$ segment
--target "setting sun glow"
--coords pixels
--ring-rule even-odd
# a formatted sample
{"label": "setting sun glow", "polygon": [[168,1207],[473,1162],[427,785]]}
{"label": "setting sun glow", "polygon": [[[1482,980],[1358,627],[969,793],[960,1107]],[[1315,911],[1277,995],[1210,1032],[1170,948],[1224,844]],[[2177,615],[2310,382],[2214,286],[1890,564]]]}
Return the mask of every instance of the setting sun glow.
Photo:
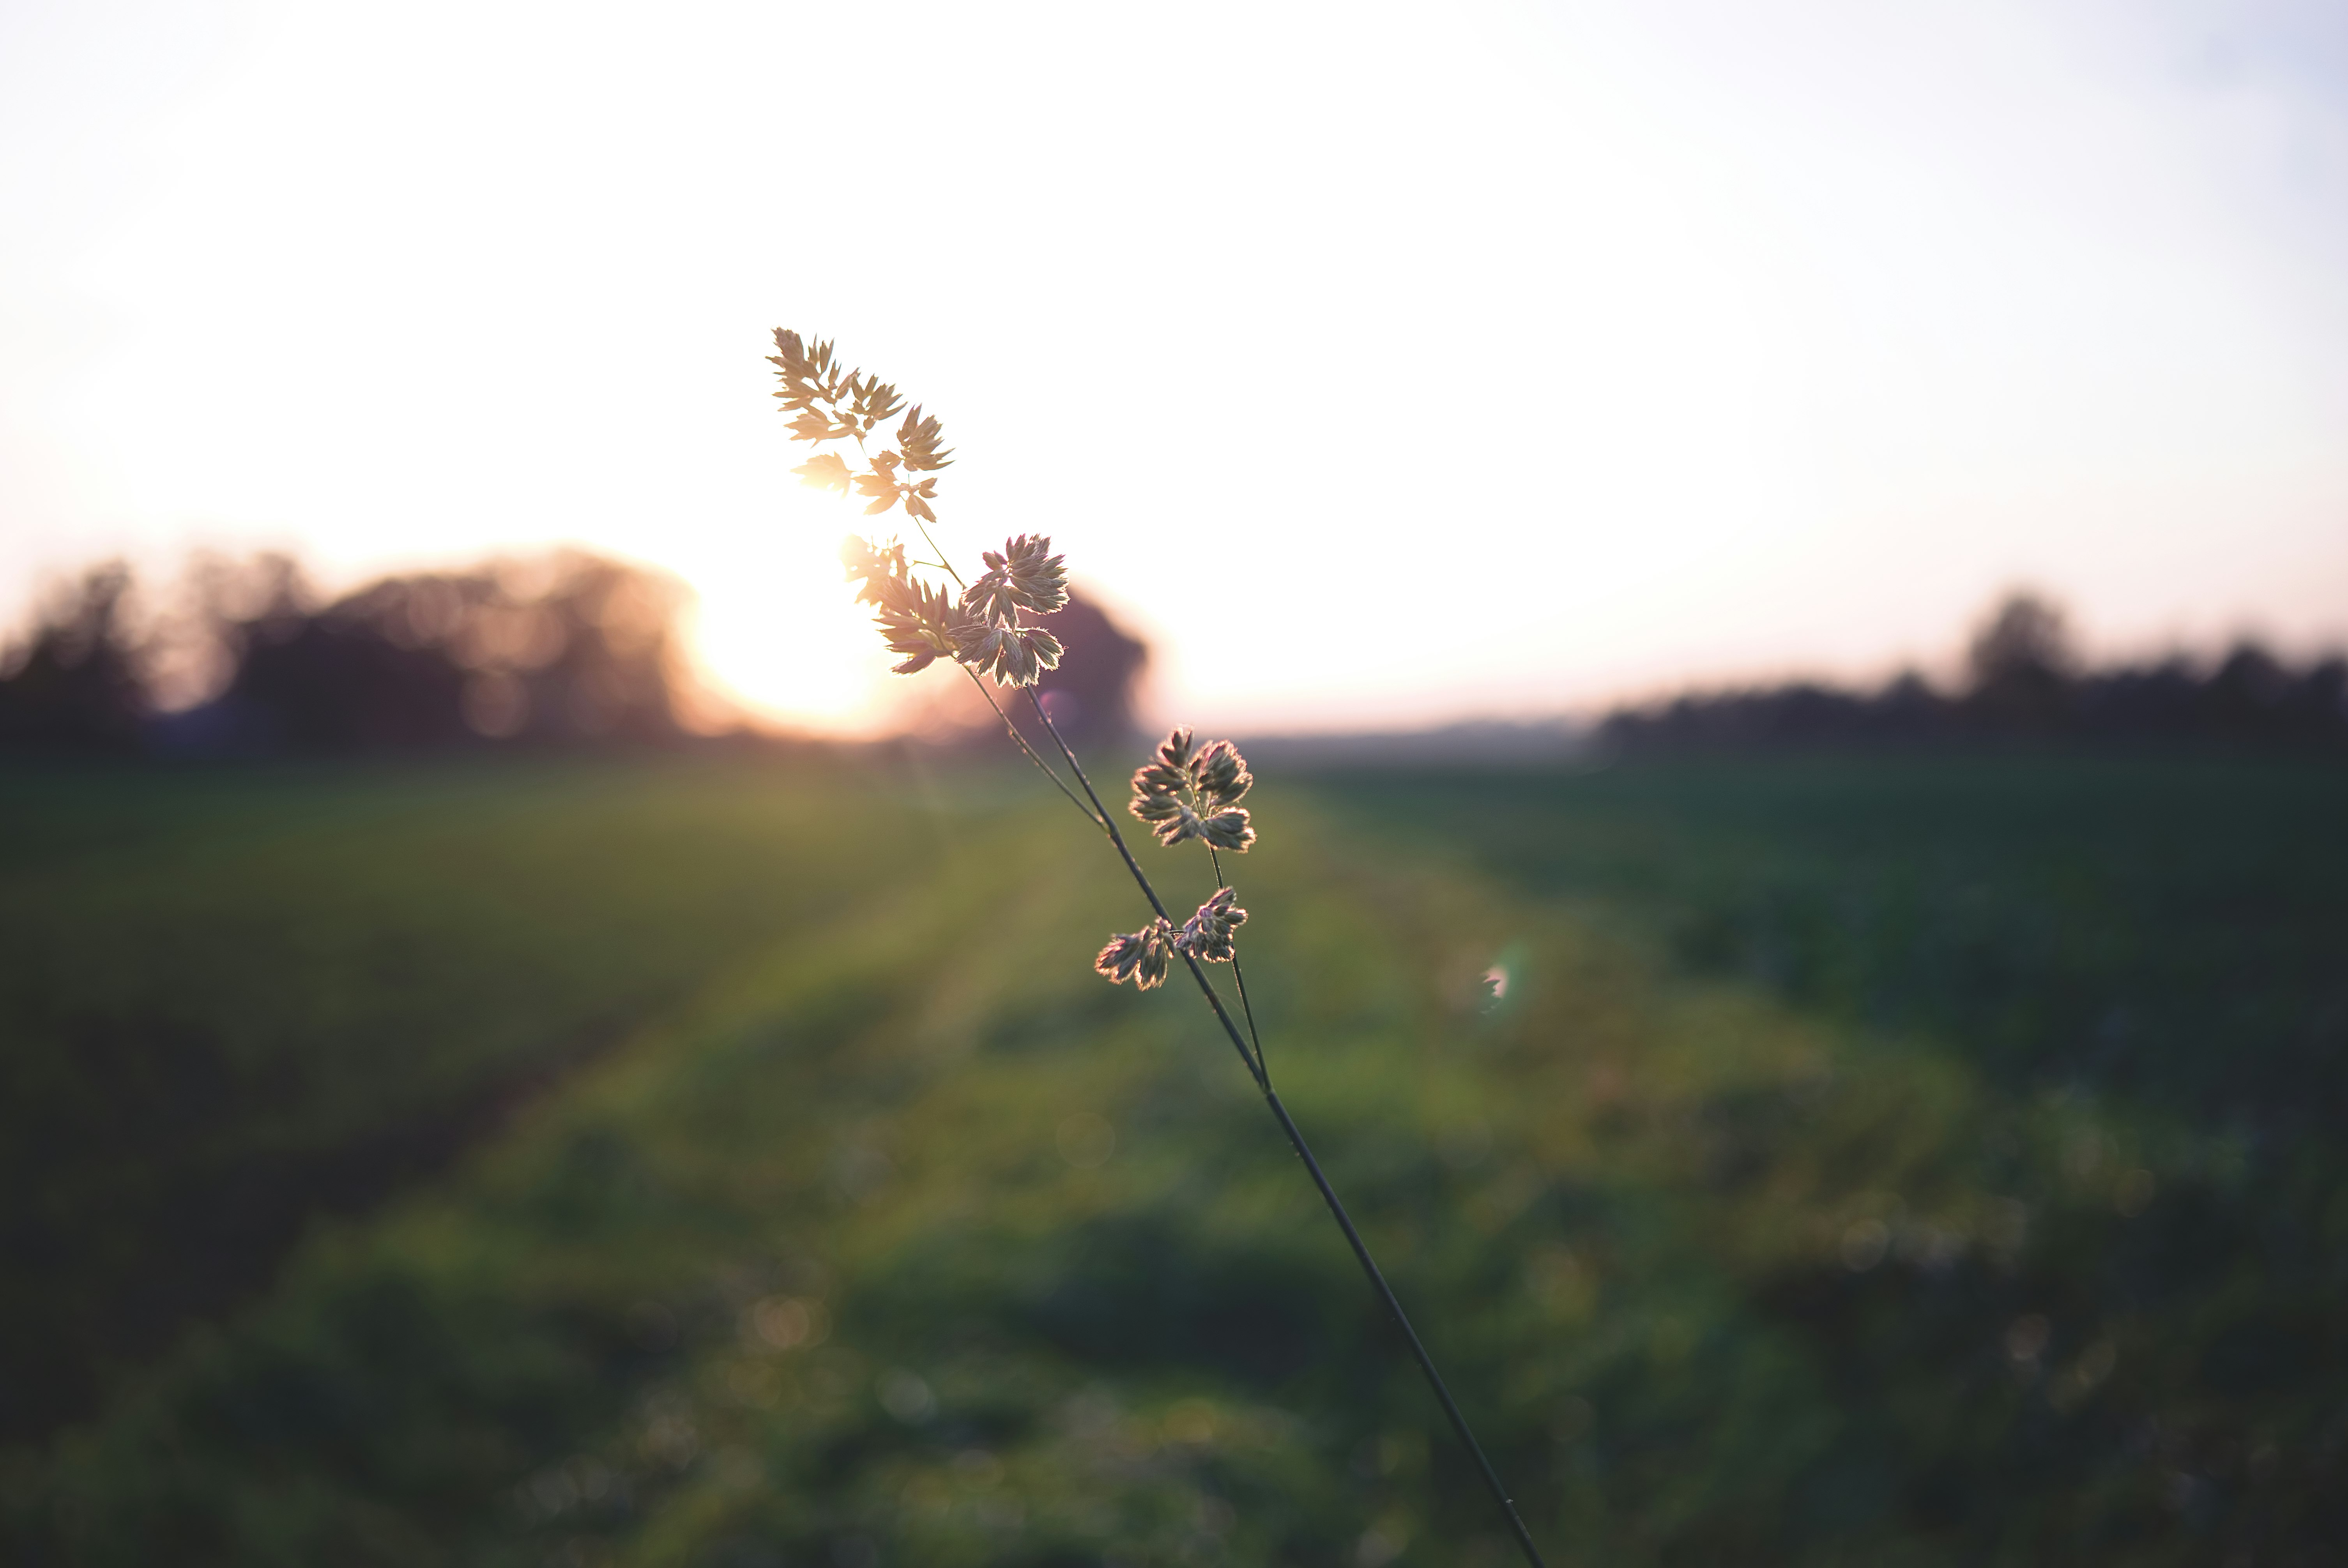
{"label": "setting sun glow", "polygon": [[850,521],[834,498],[779,485],[777,522],[768,529],[745,528],[739,536],[668,556],[664,563],[685,578],[699,600],[687,629],[691,651],[721,700],[738,705],[753,719],[832,734],[868,734],[887,716],[891,658],[873,632],[870,608],[853,603],[841,578],[837,548]]}

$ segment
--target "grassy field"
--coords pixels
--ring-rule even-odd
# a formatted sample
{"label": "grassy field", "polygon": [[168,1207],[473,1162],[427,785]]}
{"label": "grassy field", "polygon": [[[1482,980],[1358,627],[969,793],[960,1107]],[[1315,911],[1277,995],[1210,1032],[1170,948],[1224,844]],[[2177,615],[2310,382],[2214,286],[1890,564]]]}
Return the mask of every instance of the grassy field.
{"label": "grassy field", "polygon": [[1879,1032],[1926,1031],[2015,1091],[2052,1088],[2168,1107],[2196,1121],[2301,1132],[2340,1126],[2348,1112],[2348,779],[2337,765],[2199,759],[2153,763],[2110,759],[1900,760],[1704,763],[1561,775],[1529,772],[1388,774],[1346,783],[1338,797],[1368,822],[1424,812],[1442,839],[1529,894],[1588,897],[1638,917],[1684,967],[1752,982],[1799,1006]]}
{"label": "grassy field", "polygon": [[357,1207],[441,1162],[518,1098],[669,1002],[911,863],[894,808],[872,809],[856,790],[804,773],[676,767],[141,773],[66,771],[0,775],[0,812],[12,826],[0,855],[0,1225],[15,1281],[0,1303],[0,1440],[34,1434],[91,1407],[110,1365],[141,1359],[254,1286],[314,1212]]}
{"label": "grassy field", "polygon": [[[1014,778],[741,764],[8,780],[6,1040],[13,1444],[0,1464],[5,1555],[33,1563],[1500,1563],[1508,1548],[1303,1177],[1195,999],[1104,987],[1085,964],[1135,900],[1063,804]],[[1369,778],[1260,790],[1264,845],[1242,864],[1251,982],[1273,1071],[1558,1562],[1587,1563],[2327,1563],[2345,1542],[2347,1161],[2306,1128],[2337,1091],[2348,894],[2336,772],[2013,762],[1957,769],[1889,764]],[[1172,897],[1204,894],[1205,868],[1169,857]]]}

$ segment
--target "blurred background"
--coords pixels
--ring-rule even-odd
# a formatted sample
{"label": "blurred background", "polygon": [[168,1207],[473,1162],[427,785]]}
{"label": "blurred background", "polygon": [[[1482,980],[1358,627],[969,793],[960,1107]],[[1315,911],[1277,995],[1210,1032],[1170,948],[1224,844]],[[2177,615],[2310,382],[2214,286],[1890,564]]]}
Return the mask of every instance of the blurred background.
{"label": "blurred background", "polygon": [[[8,0],[0,29],[0,1555],[28,1563],[1401,1564],[1509,1561],[1479,1490],[1201,1009],[1100,985],[1088,956],[1138,915],[1117,867],[950,673],[898,679],[836,559],[855,509],[797,483],[765,356],[776,324],[828,339],[945,422],[940,540],[964,563],[1014,532],[1049,533],[1076,575],[1044,701],[1106,784],[1175,721],[1238,738],[1257,767],[1259,846],[1236,866],[1270,1062],[1557,1563],[2322,1563],[2348,1552],[2348,19],[2300,0],[1197,8],[154,5]],[[1212,889],[1206,865],[1153,849],[1171,904]]]}

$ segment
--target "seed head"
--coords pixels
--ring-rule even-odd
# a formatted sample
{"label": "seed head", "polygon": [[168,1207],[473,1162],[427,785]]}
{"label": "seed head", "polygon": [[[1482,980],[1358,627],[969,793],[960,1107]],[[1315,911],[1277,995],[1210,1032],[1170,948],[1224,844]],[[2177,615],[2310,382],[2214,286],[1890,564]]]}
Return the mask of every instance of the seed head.
{"label": "seed head", "polygon": [[858,536],[850,535],[843,542],[839,552],[849,580],[863,582],[857,601],[877,605],[886,602],[883,590],[877,583],[891,579],[905,579],[908,575],[906,548],[899,542],[880,548]]}
{"label": "seed head", "polygon": [[[882,420],[893,416],[903,405],[894,388],[861,373],[849,370],[836,360],[831,343],[818,341],[810,351],[798,333],[778,327],[773,336],[778,354],[768,358],[784,385],[773,395],[783,401],[784,412],[792,414],[792,438],[819,443],[844,437],[863,437]],[[812,483],[819,482],[810,467],[825,473],[839,461],[834,457],[829,464],[807,465],[798,470]]]}
{"label": "seed head", "polygon": [[963,607],[981,619],[1001,624],[1012,624],[1019,609],[1040,614],[1056,611],[1068,601],[1065,557],[1049,554],[1049,537],[1022,535],[1006,541],[1004,552],[983,551],[987,569],[963,595]]}
{"label": "seed head", "polygon": [[1216,847],[1243,853],[1256,838],[1247,810],[1235,804],[1251,787],[1252,778],[1240,753],[1226,740],[1194,748],[1192,730],[1178,726],[1158,748],[1151,761],[1134,774],[1128,811],[1137,818],[1151,824],[1159,842],[1169,846],[1197,837]]}
{"label": "seed head", "polygon": [[951,449],[940,448],[941,426],[936,416],[924,417],[922,408],[915,405],[896,433],[904,465],[908,469],[918,472],[937,470],[951,465]]}
{"label": "seed head", "polygon": [[1176,937],[1166,918],[1159,917],[1138,931],[1114,936],[1096,958],[1094,969],[1114,984],[1131,979],[1138,989],[1145,991],[1164,982]]}
{"label": "seed head", "polygon": [[1155,815],[1144,813],[1141,804],[1145,798],[1173,795],[1187,783],[1191,732],[1186,727],[1176,727],[1159,747],[1152,761],[1136,772],[1131,782],[1136,799],[1132,810],[1144,820],[1159,820],[1170,811]]}
{"label": "seed head", "polygon": [[900,675],[920,672],[941,656],[961,658],[963,639],[978,629],[969,623],[943,590],[905,577],[874,577],[867,580],[866,594],[874,595],[880,607],[876,620],[891,650],[909,656],[891,670]]}
{"label": "seed head", "polygon": [[1213,742],[1198,753],[1190,766],[1202,804],[1218,808],[1235,805],[1251,789],[1253,779],[1241,754],[1229,740]]}
{"label": "seed head", "polygon": [[1066,650],[1049,631],[1037,628],[994,624],[974,619],[958,610],[955,656],[963,663],[1003,684],[1024,687],[1035,684],[1043,671],[1057,667]]}
{"label": "seed head", "polygon": [[885,513],[901,501],[909,514],[926,521],[935,522],[936,515],[927,503],[935,497],[935,477],[922,480],[899,479],[901,458],[895,451],[883,450],[870,456],[867,473],[842,480],[847,472],[844,462],[835,456],[828,459],[838,466],[837,472],[829,470],[819,476],[810,476],[806,482],[840,489],[843,496],[850,484],[859,494],[868,497],[867,515]]}
{"label": "seed head", "polygon": [[1249,917],[1246,910],[1236,906],[1234,890],[1227,886],[1218,891],[1207,903],[1201,905],[1172,941],[1176,949],[1200,961],[1218,962],[1232,960],[1235,951],[1233,930]]}
{"label": "seed head", "polygon": [[1233,807],[1213,813],[1202,818],[1197,830],[1199,835],[1214,847],[1243,854],[1251,847],[1256,837],[1248,810],[1241,807]]}
{"label": "seed head", "polygon": [[[835,401],[845,389],[846,376],[835,361],[832,343],[818,341],[810,352],[798,333],[778,327],[773,335],[778,354],[769,358],[784,385],[773,395],[783,400],[785,412],[799,414],[808,413],[818,401]],[[795,424],[795,438],[814,438],[798,434]]]}

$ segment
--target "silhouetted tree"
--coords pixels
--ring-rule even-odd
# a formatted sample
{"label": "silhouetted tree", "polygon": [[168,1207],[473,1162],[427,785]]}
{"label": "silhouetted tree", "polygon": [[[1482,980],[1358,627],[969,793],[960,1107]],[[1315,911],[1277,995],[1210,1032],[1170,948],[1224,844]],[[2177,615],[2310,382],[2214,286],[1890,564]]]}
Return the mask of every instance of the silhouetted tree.
{"label": "silhouetted tree", "polygon": [[1969,702],[1987,721],[1986,728],[1999,733],[2050,733],[2061,728],[2071,694],[2071,676],[2075,665],[2063,611],[2045,600],[2026,590],[2010,594],[1983,622],[1968,648]]}
{"label": "silhouetted tree", "polygon": [[[1036,685],[1054,723],[1074,744],[1118,741],[1133,732],[1135,692],[1149,655],[1146,643],[1119,628],[1096,603],[1073,591],[1067,603],[1052,617],[1051,627],[1067,652],[1058,667],[1044,672]],[[1031,738],[1041,742],[1040,726]]]}
{"label": "silhouetted tree", "polygon": [[28,638],[0,659],[0,744],[11,749],[119,753],[137,749],[148,706],[136,662],[137,651],[122,614],[132,579],[129,567],[117,560],[93,568],[44,607]]}
{"label": "silhouetted tree", "polygon": [[232,668],[225,688],[211,704],[174,721],[174,735],[193,749],[345,753],[442,748],[500,742],[568,745],[669,741],[678,733],[673,692],[673,621],[685,597],[680,584],[644,569],[575,551],[534,560],[498,563],[470,571],[414,574],[380,579],[320,610],[309,607],[294,575],[266,559],[252,569],[277,577],[257,595],[249,583],[219,597],[258,601],[260,609],[217,616],[216,633]]}
{"label": "silhouetted tree", "polygon": [[1968,649],[1966,691],[1958,697],[1944,696],[1910,671],[1872,694],[1802,682],[1771,688],[1687,696],[1611,713],[1599,727],[1601,740],[1628,753],[2042,743],[2141,746],[2188,745],[2348,752],[2348,663],[2333,657],[2295,671],[2256,644],[2240,643],[2205,675],[2179,655],[2145,665],[2087,671],[2072,650],[2061,610],[2035,594],[2019,593],[2003,600],[1981,624]]}

